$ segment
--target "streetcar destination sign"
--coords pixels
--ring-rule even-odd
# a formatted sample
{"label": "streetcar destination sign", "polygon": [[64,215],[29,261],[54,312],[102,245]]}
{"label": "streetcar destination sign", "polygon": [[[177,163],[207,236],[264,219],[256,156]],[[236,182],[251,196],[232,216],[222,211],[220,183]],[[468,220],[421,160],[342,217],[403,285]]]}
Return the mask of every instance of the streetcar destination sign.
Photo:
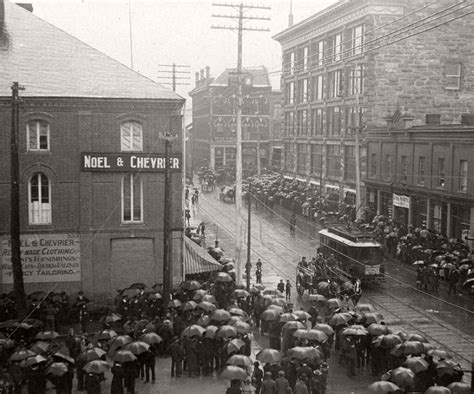
{"label": "streetcar destination sign", "polygon": [[173,172],[177,172],[181,171],[181,156],[176,154],[169,155],[168,165],[164,154],[121,153],[81,153],[81,171],[109,172],[118,172],[122,171],[131,172],[164,172],[167,167]]}

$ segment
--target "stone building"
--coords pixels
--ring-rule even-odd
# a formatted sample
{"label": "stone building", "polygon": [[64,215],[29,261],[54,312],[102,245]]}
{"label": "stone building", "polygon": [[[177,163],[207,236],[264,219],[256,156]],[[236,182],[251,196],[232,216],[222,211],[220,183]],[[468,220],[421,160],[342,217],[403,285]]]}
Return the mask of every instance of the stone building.
{"label": "stone building", "polygon": [[327,192],[338,192],[340,196],[354,196],[356,159],[355,132],[360,135],[360,171],[363,180],[366,170],[365,132],[384,125],[387,117],[397,121],[405,113],[411,114],[415,125],[424,124],[425,114],[441,114],[441,124],[460,123],[461,114],[472,112],[474,87],[473,65],[474,61],[474,16],[469,11],[470,4],[443,0],[429,3],[417,0],[342,0],[277,34],[274,38],[281,44],[283,60],[282,84],[284,116],[283,159],[282,170],[286,175],[317,184],[322,183]]}
{"label": "stone building", "polygon": [[11,84],[16,81],[23,86],[18,138],[20,174],[20,224],[24,280],[27,293],[38,290],[75,292],[82,289],[89,295],[110,294],[135,282],[142,282],[150,286],[162,282],[164,187],[164,143],[159,134],[171,131],[179,137],[173,144],[172,181],[173,277],[181,277],[182,243],[181,117],[184,99],[14,4],[0,0],[0,100],[0,239],[2,243],[0,293],[12,289],[9,236],[10,224],[10,178]]}
{"label": "stone building", "polygon": [[367,135],[367,146],[368,168],[366,181],[367,193],[367,205],[372,214],[381,214],[393,218],[395,222],[406,226],[425,227],[450,238],[464,240],[470,229],[474,227],[474,172],[474,120],[472,115],[463,115],[461,124],[439,124],[440,116],[427,115],[427,125],[412,126],[413,118],[407,116],[402,124],[393,125],[390,121],[388,127],[369,131]]}
{"label": "stone building", "polygon": [[[237,83],[235,70],[227,69],[216,78],[211,78],[209,66],[196,75],[195,88],[189,93],[193,101],[193,112],[191,146],[194,171],[203,166],[216,170],[226,168],[235,168],[236,146],[236,103]],[[257,170],[259,160],[261,169],[269,165],[270,106],[272,90],[266,69],[262,67],[244,68],[245,75],[242,98],[242,163],[245,174]]]}

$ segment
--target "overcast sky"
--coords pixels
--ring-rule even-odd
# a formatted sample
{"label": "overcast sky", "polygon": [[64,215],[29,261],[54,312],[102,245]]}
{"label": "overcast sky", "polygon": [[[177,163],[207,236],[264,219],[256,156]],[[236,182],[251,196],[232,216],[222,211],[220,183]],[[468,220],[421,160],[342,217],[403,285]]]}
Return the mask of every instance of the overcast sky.
{"label": "overcast sky", "polygon": [[[194,73],[208,64],[211,68],[211,76],[217,76],[227,67],[235,67],[237,59],[237,34],[231,31],[211,29],[211,25],[237,25],[235,20],[211,17],[212,14],[237,14],[233,8],[212,6],[213,1],[203,0],[130,0],[132,27],[134,69],[155,80],[162,81],[157,78],[160,70],[167,69],[157,64],[175,64],[188,65],[190,73],[189,86],[178,86],[177,92],[188,99],[187,93],[194,87]],[[129,8],[129,0],[31,0],[36,15],[80,39],[121,62],[130,66]],[[251,10],[245,15],[263,16],[270,17],[270,21],[249,21],[246,26],[269,28],[270,32],[245,32],[243,42],[243,66],[265,65],[272,74],[272,82],[275,88],[279,88],[279,79],[278,72],[281,67],[281,47],[271,37],[288,27],[288,16],[290,8],[290,0],[243,2],[247,4],[271,6],[271,10]],[[336,0],[293,0],[293,11],[295,23],[304,19],[336,2]],[[239,3],[240,1],[218,0],[219,3]]]}

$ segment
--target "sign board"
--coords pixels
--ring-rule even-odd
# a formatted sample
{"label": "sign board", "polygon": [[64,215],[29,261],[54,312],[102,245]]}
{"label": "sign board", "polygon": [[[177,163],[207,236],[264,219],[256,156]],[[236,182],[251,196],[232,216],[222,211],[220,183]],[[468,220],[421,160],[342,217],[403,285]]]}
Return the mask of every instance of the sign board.
{"label": "sign board", "polygon": [[366,266],[365,269],[365,275],[379,275],[380,273],[380,265],[374,265],[372,266]]}
{"label": "sign board", "polygon": [[[81,171],[106,172],[164,172],[167,166],[166,159],[164,154],[123,153],[81,153]],[[180,155],[174,154],[169,157],[168,168],[174,172],[180,172],[182,165]]]}
{"label": "sign board", "polygon": [[[24,283],[59,282],[81,281],[80,239],[78,234],[29,234],[20,236],[21,247],[20,245]],[[11,259],[11,247],[9,238],[2,239],[1,260],[1,275],[2,283],[13,283],[13,277]]]}
{"label": "sign board", "polygon": [[410,197],[401,195],[396,195],[398,194],[393,193],[393,205],[398,207],[405,208],[409,209],[410,203]]}

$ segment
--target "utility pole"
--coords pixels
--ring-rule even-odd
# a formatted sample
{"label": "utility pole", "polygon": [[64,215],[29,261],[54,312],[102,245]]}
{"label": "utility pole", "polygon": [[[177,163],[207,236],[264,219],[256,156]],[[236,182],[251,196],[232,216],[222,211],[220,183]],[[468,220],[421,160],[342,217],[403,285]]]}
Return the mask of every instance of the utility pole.
{"label": "utility pole", "polygon": [[131,4],[131,0],[128,1],[129,21],[129,31],[130,51],[130,62],[131,66],[129,67],[133,70],[134,69],[133,52],[133,40],[132,23]]}
{"label": "utility pole", "polygon": [[[191,67],[188,65],[179,65],[174,63],[172,64],[159,64],[158,67],[164,67],[165,69],[158,70],[158,73],[164,73],[164,76],[158,76],[158,79],[163,79],[169,82],[164,82],[158,81],[159,83],[164,84],[172,84],[172,90],[176,93],[176,85],[190,85],[190,71],[185,69]],[[183,80],[187,80],[189,82],[184,82]],[[178,81],[182,81],[182,82],[176,82]],[[165,75],[170,74],[172,75]]]}
{"label": "utility pole", "polygon": [[19,178],[19,163],[18,144],[19,122],[19,110],[20,102],[19,91],[25,89],[17,82],[13,82],[11,87],[12,93],[11,105],[12,109],[11,130],[11,153],[10,157],[11,175],[11,191],[10,196],[11,200],[10,215],[10,232],[11,254],[11,260],[13,275],[14,290],[16,298],[16,306],[19,317],[25,317],[27,312],[26,303],[26,299],[24,287],[22,266],[20,244],[20,212],[19,199],[20,195]]}
{"label": "utility pole", "polygon": [[235,195],[236,215],[236,247],[235,251],[236,269],[236,281],[238,285],[242,284],[242,261],[241,257],[242,245],[242,220],[241,216],[242,196],[242,85],[243,81],[242,62],[242,39],[243,31],[269,31],[269,28],[264,28],[244,27],[244,21],[255,20],[270,20],[270,17],[250,16],[245,16],[243,12],[251,9],[268,10],[272,9],[267,6],[259,6],[239,4],[213,3],[213,6],[234,8],[239,14],[227,15],[213,14],[212,16],[218,18],[225,18],[233,20],[238,19],[238,26],[212,26],[210,28],[237,31],[238,35],[237,52],[237,104],[236,113],[237,117],[236,128],[236,191]]}
{"label": "utility pole", "polygon": [[249,186],[247,194],[248,214],[248,218],[247,241],[247,252],[246,275],[246,287],[247,291],[250,291],[250,286],[251,264],[251,212],[252,192],[251,183],[249,183]]}
{"label": "utility pole", "polygon": [[360,138],[359,134],[362,130],[362,113],[360,105],[360,98],[362,86],[363,77],[362,75],[363,69],[361,68],[356,71],[361,73],[358,80],[356,99],[358,114],[358,124],[355,130],[355,167],[356,175],[355,173],[356,187],[356,219],[360,219],[362,214],[361,207],[361,196],[360,163]]}

